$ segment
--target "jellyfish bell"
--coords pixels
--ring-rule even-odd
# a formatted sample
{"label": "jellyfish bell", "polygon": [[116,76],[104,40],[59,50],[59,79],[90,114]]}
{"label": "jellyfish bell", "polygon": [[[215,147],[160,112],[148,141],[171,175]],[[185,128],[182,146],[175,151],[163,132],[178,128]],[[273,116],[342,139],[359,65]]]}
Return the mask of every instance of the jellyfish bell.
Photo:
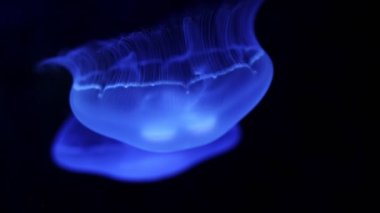
{"label": "jellyfish bell", "polygon": [[70,117],[63,125],[56,137],[52,150],[52,156],[54,160],[59,166],[68,170],[84,173],[95,174],[105,176],[112,179],[129,182],[148,182],[157,181],[169,178],[182,173],[203,161],[217,156],[233,148],[238,144],[240,136],[240,129],[237,125],[220,138],[211,144],[197,148],[170,153],[156,153],[142,150],[129,145],[100,135],[90,130],[77,121],[74,117]]}
{"label": "jellyfish bell", "polygon": [[272,78],[272,64],[268,56],[258,43],[253,31],[253,23],[256,11],[261,1],[247,0],[233,6],[225,5],[215,10],[209,10],[189,16],[178,17],[176,20],[153,29],[128,35],[118,39],[94,42],[52,59],[48,59],[45,63],[59,64],[67,68],[73,75],[73,85],[70,95],[70,102],[73,113],[83,125],[100,134],[148,151],[161,152],[172,152],[202,146],[217,140],[240,121],[245,115],[251,111],[266,93]]}

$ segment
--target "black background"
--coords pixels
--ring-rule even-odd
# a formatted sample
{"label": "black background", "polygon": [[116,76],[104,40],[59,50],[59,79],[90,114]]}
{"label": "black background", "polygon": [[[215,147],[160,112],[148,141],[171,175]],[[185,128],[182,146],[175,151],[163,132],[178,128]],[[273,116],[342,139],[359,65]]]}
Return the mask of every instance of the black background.
{"label": "black background", "polygon": [[232,152],[207,162],[173,179],[149,184],[132,184],[115,182],[101,177],[67,172],[56,167],[50,159],[50,147],[55,134],[64,120],[70,113],[68,98],[71,82],[69,74],[65,72],[35,73],[35,66],[38,61],[54,55],[66,48],[70,49],[91,40],[109,38],[147,26],[156,24],[171,13],[180,11],[192,5],[192,1],[146,0],[113,1],[109,0],[81,1],[18,0],[9,2],[0,0],[0,81],[1,173],[1,191],[6,195],[0,201],[7,212],[157,212],[190,210],[194,212],[225,210],[229,212],[293,212],[297,210],[304,212],[365,212],[370,200],[368,142],[376,142],[365,132],[376,128],[371,122],[379,119],[370,110],[375,107],[367,101],[373,85],[369,83],[369,71],[376,70],[369,65],[371,54],[370,29],[376,27],[370,7],[363,1],[342,1],[266,0],[258,15],[256,26],[258,38],[273,60],[275,75],[269,92],[259,105],[241,122],[244,133],[240,146]]}

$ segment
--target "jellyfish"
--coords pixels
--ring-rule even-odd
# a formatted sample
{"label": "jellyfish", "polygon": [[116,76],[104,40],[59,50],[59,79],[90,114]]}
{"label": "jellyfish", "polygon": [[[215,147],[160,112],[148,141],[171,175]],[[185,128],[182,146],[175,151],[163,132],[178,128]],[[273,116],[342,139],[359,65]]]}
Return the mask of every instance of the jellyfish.
{"label": "jellyfish", "polygon": [[[192,164],[207,155],[212,156],[217,153],[219,141],[236,141],[225,139],[233,137],[228,135],[235,134],[238,122],[253,109],[264,96],[270,85],[273,73],[272,62],[257,40],[254,31],[254,19],[262,0],[244,0],[234,4],[224,3],[215,8],[207,7],[189,12],[151,28],[113,39],[89,42],[83,46],[44,61],[42,65],[64,66],[73,76],[73,83],[70,94],[70,105],[77,124],[69,122],[64,126],[53,152],[60,156],[59,164],[64,165],[64,159],[71,163],[65,148],[73,147],[70,141],[78,141],[73,152],[80,146],[84,146],[78,154],[85,164],[78,164],[77,170],[94,171],[110,175],[112,172],[105,168],[118,159],[125,165],[128,160],[135,168],[134,159],[157,158],[157,164],[163,165],[170,164],[164,160],[181,155],[182,163],[173,163],[174,167],[183,167],[174,171],[161,170],[164,173],[157,172],[157,176],[175,173]],[[121,156],[122,151],[127,157],[115,157],[100,163],[93,158],[93,150],[87,147],[92,146],[96,149],[104,149],[107,154],[115,152],[115,156]],[[79,124],[83,125],[77,129],[89,129],[84,131],[69,127]],[[73,140],[69,138],[75,134],[80,135]],[[91,162],[94,167],[87,167]],[[121,177],[130,178],[129,174]],[[87,158],[84,153],[89,150]],[[153,173],[148,177],[156,177]],[[144,167],[152,164],[139,165]]]}

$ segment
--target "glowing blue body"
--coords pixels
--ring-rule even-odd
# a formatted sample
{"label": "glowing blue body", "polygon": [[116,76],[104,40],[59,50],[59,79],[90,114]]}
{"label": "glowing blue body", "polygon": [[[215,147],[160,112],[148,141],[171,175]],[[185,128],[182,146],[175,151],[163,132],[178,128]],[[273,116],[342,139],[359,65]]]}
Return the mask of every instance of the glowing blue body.
{"label": "glowing blue body", "polygon": [[196,13],[188,14],[152,29],[111,40],[93,42],[60,56],[46,60],[43,64],[61,65],[68,69],[74,78],[70,96],[70,104],[75,117],[67,121],[58,135],[53,150],[54,160],[61,166],[70,170],[104,175],[116,179],[128,181],[154,181],[175,175],[206,159],[227,151],[236,145],[240,137],[240,132],[236,124],[257,105],[268,89],[273,75],[272,64],[268,56],[258,43],[254,34],[254,19],[261,0],[244,0],[233,6],[224,5],[216,10],[202,9]]}
{"label": "glowing blue body", "polygon": [[213,143],[202,147],[171,153],[155,153],[141,150],[115,140],[102,136],[91,131],[78,122],[75,118],[69,118],[66,122],[57,136],[56,140],[53,147],[53,157],[56,163],[69,170],[102,175],[119,180],[133,182],[138,182],[155,181],[174,176],[190,168],[203,160],[216,156],[231,149],[238,143],[240,136],[240,129],[235,127],[222,137]]}
{"label": "glowing blue body", "polygon": [[72,73],[74,81],[70,97],[71,106],[74,114],[80,122],[90,129],[103,135],[142,149],[157,152],[170,152],[202,146],[215,141],[239,122],[261,99],[269,87],[272,77],[272,63],[258,43],[253,31],[253,21],[260,1],[242,1],[236,6],[223,6],[216,10],[208,10],[188,16],[184,16],[149,31],[134,33],[119,39],[94,42],[55,58],[50,59],[45,62],[64,66]]}

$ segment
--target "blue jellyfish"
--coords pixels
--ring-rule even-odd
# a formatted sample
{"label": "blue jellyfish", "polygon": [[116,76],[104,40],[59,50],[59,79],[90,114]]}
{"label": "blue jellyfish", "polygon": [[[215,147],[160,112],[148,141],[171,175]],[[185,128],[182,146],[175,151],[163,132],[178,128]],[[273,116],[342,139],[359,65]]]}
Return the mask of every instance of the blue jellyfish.
{"label": "blue jellyfish", "polygon": [[161,180],[175,175],[193,166],[202,161],[227,151],[234,147],[238,143],[240,136],[240,130],[238,126],[233,128],[220,138],[213,143],[197,148],[169,153],[158,153],[142,150],[129,145],[103,136],[91,131],[80,123],[74,117],[70,117],[65,123],[56,138],[53,148],[53,157],[55,162],[62,167],[73,171],[104,175],[110,178],[123,181],[138,182],[147,182]]}
{"label": "blue jellyfish", "polygon": [[[141,149],[134,157],[123,157],[121,163],[130,160],[134,168],[133,158],[150,156],[154,159],[167,159],[157,154],[144,154],[148,152],[166,153],[170,156],[182,156],[182,152],[195,154],[196,150],[211,149],[200,153],[213,155],[212,145],[234,128],[242,118],[252,110],[262,98],[268,89],[273,75],[272,61],[259,44],[254,33],[254,18],[262,0],[245,0],[232,5],[226,3],[215,9],[207,8],[185,14],[153,28],[131,34],[115,39],[91,42],[83,46],[56,57],[48,59],[42,63],[63,66],[73,75],[73,84],[70,95],[70,104],[75,118],[87,128],[107,139],[99,139],[95,137],[94,143],[101,141],[100,146],[94,145],[98,149],[104,149],[106,153],[117,153],[134,148]],[[88,156],[80,159],[86,159],[85,165],[92,161],[98,169],[88,169],[93,171],[109,173],[105,166],[116,161],[116,156],[103,164],[95,164],[91,149]],[[72,141],[78,141],[78,147],[85,145],[83,153],[78,153],[83,156],[88,147],[86,135]],[[188,165],[200,158],[194,155],[194,160],[183,158],[186,163],[176,165]],[[55,150],[66,149],[66,146],[58,146]],[[67,138],[71,137],[73,131],[62,131],[69,132]],[[93,134],[87,139],[94,139]],[[108,147],[104,141],[110,142]],[[123,144],[115,145],[116,141]],[[180,151],[179,155],[173,154]],[[116,151],[120,147],[120,151]]]}

